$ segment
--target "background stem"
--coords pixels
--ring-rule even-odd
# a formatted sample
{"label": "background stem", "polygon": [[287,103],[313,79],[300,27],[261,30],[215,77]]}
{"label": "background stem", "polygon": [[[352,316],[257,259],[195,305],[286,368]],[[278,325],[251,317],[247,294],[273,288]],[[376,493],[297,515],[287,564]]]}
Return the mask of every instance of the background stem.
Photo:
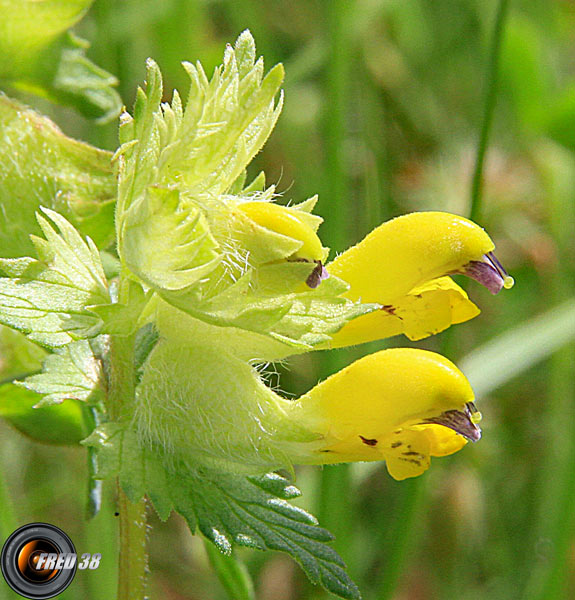
{"label": "background stem", "polygon": [[477,221],[480,216],[482,200],[484,163],[490,135],[498,86],[499,61],[506,18],[508,12],[509,0],[500,0],[498,6],[492,38],[485,88],[484,111],[472,183],[470,215],[470,220]]}
{"label": "background stem", "polygon": [[[348,246],[350,237],[349,188],[345,154],[347,134],[352,53],[350,38],[349,3],[345,0],[334,0],[326,5],[326,19],[330,61],[326,64],[325,79],[325,95],[327,99],[327,108],[322,125],[325,156],[325,172],[330,174],[322,183],[319,203],[325,208],[324,214],[330,214],[322,226],[322,236],[331,250],[331,258]],[[352,549],[353,531],[353,521],[346,516],[353,512],[353,498],[351,483],[350,465],[344,464],[324,467],[319,484],[318,515],[321,524],[335,535],[334,545],[352,571],[354,554]],[[323,354],[320,367],[320,377],[324,378],[330,374],[337,371],[350,362],[347,349],[336,353],[332,352]]]}

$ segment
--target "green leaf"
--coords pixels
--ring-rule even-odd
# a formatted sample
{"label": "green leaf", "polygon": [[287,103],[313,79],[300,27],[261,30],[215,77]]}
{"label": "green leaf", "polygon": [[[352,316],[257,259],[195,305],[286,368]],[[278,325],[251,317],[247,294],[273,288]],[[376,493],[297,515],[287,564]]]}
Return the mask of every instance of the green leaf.
{"label": "green leaf", "polygon": [[50,120],[19,104],[0,95],[0,196],[0,257],[16,257],[30,255],[35,251],[28,235],[41,233],[35,215],[41,205],[55,210],[65,217],[84,235],[89,235],[99,247],[107,247],[114,239],[114,200],[116,192],[116,182],[111,163],[111,154],[65,136]]}
{"label": "green leaf", "polygon": [[47,354],[45,350],[36,344],[32,343],[23,335],[19,332],[4,326],[0,325],[0,381],[9,381],[41,370],[41,365]]}
{"label": "green leaf", "polygon": [[91,430],[91,425],[81,403],[74,400],[67,400],[55,406],[35,407],[38,401],[38,395],[34,392],[12,384],[2,384],[0,388],[0,416],[25,435],[36,441],[44,443],[68,445],[76,445],[88,435]]}
{"label": "green leaf", "polygon": [[9,277],[0,279],[0,323],[26,334],[30,340],[49,347],[59,347],[67,344],[75,338],[94,337],[99,331],[102,322],[97,315],[86,310],[86,306],[110,303],[106,280],[97,248],[89,238],[86,243],[74,228],[63,217],[48,209],[42,210],[59,229],[59,235],[45,218],[37,216],[46,239],[33,238],[40,261],[31,258],[13,259],[0,259],[0,267]]}
{"label": "green leaf", "polygon": [[120,252],[128,268],[142,280],[155,289],[160,290],[181,290],[191,286],[206,276],[216,267],[220,260],[217,243],[212,236],[205,218],[200,209],[180,201],[180,193],[176,190],[149,188],[146,194],[130,207],[123,223]]}
{"label": "green leaf", "polygon": [[85,116],[96,120],[100,123],[106,123],[116,118],[122,110],[123,103],[115,88],[118,84],[118,79],[95,64],[86,57],[86,52],[90,44],[69,31],[61,40],[56,48],[59,57],[54,74],[52,79],[46,82],[48,97],[55,102],[72,106]]}
{"label": "green leaf", "polygon": [[[310,350],[316,345],[331,340],[330,336],[352,319],[378,309],[380,305],[356,303],[340,296],[348,286],[336,277],[331,277],[312,290],[288,293],[280,293],[282,289],[299,286],[306,289],[304,281],[315,265],[302,263],[284,263],[261,268],[258,272],[260,286],[251,285],[252,276],[250,272],[219,294],[207,300],[202,300],[191,295],[162,292],[162,297],[169,303],[197,319],[218,327],[234,327],[262,335],[282,344],[266,348],[259,336],[252,338],[253,348],[252,358],[258,357],[264,360],[277,360],[298,352]],[[185,331],[187,323],[175,310],[170,317],[169,311],[164,310],[164,325],[171,330],[170,322],[173,318],[173,327]],[[250,338],[244,336],[241,343],[249,350]],[[212,335],[215,342],[223,334],[215,329]]]}
{"label": "green leaf", "polygon": [[286,552],[298,562],[312,582],[341,597],[355,599],[360,597],[358,589],[345,572],[345,565],[337,553],[327,543],[334,538],[328,531],[318,526],[315,518],[303,509],[291,505],[287,500],[298,494],[297,489],[289,481],[274,473],[252,477],[169,461],[163,462],[161,449],[139,447],[136,433],[115,423],[106,423],[99,428],[83,443],[97,449],[101,468],[97,477],[103,478],[117,475],[126,494],[134,503],[147,493],[161,518],[166,518],[173,508],[185,518],[192,532],[198,530],[225,554],[230,554],[234,545]]}
{"label": "green leaf", "polygon": [[0,13],[2,17],[0,24],[0,79],[15,87],[76,108],[86,116],[104,121],[110,120],[118,115],[122,106],[121,98],[113,88],[118,83],[116,78],[93,64],[84,54],[90,44],[65,31],[84,16],[92,0],[45,0],[41,2],[27,2],[24,10],[19,0],[0,0]]}
{"label": "green leaf", "polygon": [[89,343],[83,339],[79,341],[69,344],[62,349],[48,356],[44,363],[42,373],[30,376],[16,384],[43,396],[34,406],[41,407],[60,404],[65,400],[72,399],[85,402],[96,403],[102,399],[103,376],[100,361],[95,358]]}

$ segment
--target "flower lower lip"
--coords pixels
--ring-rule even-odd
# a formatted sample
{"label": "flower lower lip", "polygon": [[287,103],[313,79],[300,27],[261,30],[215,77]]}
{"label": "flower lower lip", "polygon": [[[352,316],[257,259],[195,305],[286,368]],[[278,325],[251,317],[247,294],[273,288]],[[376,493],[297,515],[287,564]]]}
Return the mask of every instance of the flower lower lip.
{"label": "flower lower lip", "polygon": [[513,278],[509,276],[493,253],[489,252],[483,256],[483,259],[479,261],[471,261],[465,265],[460,272],[477,281],[488,289],[492,294],[496,294],[503,288],[509,289],[513,286],[514,282]]}
{"label": "flower lower lip", "polygon": [[474,442],[478,441],[481,437],[481,430],[476,423],[481,419],[480,414],[476,409],[474,403],[470,402],[465,405],[464,410],[451,410],[443,412],[439,416],[425,419],[423,423],[430,424],[438,424],[449,428],[461,435],[469,441]]}

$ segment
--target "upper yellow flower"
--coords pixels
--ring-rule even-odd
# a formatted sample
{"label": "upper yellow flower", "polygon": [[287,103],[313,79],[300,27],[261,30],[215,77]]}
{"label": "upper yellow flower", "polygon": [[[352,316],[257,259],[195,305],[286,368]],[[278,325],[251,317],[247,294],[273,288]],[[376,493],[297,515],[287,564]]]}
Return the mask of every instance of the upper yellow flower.
{"label": "upper yellow flower", "polygon": [[385,223],[373,231],[359,244],[340,255],[328,266],[328,271],[347,281],[351,286],[345,297],[366,302],[378,302],[382,309],[352,321],[333,337],[332,346],[341,346],[378,339],[402,333],[414,341],[439,332],[454,324],[465,321],[477,315],[480,311],[468,298],[467,294],[446,275],[457,273],[465,274],[483,283],[495,294],[504,286],[510,287],[512,281],[492,254],[494,244],[484,230],[463,217],[438,212],[408,214]]}

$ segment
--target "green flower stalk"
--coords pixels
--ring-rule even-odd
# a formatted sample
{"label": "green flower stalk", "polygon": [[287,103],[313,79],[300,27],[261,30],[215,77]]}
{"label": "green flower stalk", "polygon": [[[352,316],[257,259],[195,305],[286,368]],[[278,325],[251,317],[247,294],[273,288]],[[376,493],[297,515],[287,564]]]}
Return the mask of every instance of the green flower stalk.
{"label": "green flower stalk", "polygon": [[[72,398],[92,408],[101,423],[84,442],[97,456],[97,478],[118,477],[123,494],[134,504],[147,495],[163,519],[175,509],[226,553],[234,543],[291,552],[313,580],[346,598],[359,596],[336,554],[319,546],[330,538],[309,515],[285,503],[295,488],[277,475],[265,475],[281,468],[293,473],[293,465],[384,460],[392,477],[402,479],[424,473],[432,456],[445,456],[480,438],[479,417],[470,385],[456,366],[438,354],[415,349],[392,349],[366,356],[325,380],[295,401],[286,399],[266,385],[259,366],[310,351],[352,345],[404,333],[415,341],[477,316],[479,310],[449,275],[466,273],[495,293],[513,283],[493,254],[494,244],[482,228],[462,217],[438,212],[414,213],[389,221],[331,262],[317,232],[323,219],[313,213],[316,197],[287,207],[276,203],[277,193],[261,174],[248,184],[245,169],[269,136],[281,112],[283,69],[280,64],[266,74],[249,31],[225,50],[223,63],[209,80],[200,64],[184,64],[192,82],[186,104],[175,91],[171,103],[163,103],[162,79],[156,63],[148,61],[146,90],[139,90],[133,113],[120,116],[120,146],[113,158],[118,174],[115,220],[118,278],[106,277],[96,245],[83,237],[58,213],[48,209],[38,218],[45,238],[33,237],[37,258],[0,259],[0,321],[52,351],[42,373],[28,378],[20,385],[44,396],[41,407]],[[139,596],[142,589],[127,574],[120,597]]]}

